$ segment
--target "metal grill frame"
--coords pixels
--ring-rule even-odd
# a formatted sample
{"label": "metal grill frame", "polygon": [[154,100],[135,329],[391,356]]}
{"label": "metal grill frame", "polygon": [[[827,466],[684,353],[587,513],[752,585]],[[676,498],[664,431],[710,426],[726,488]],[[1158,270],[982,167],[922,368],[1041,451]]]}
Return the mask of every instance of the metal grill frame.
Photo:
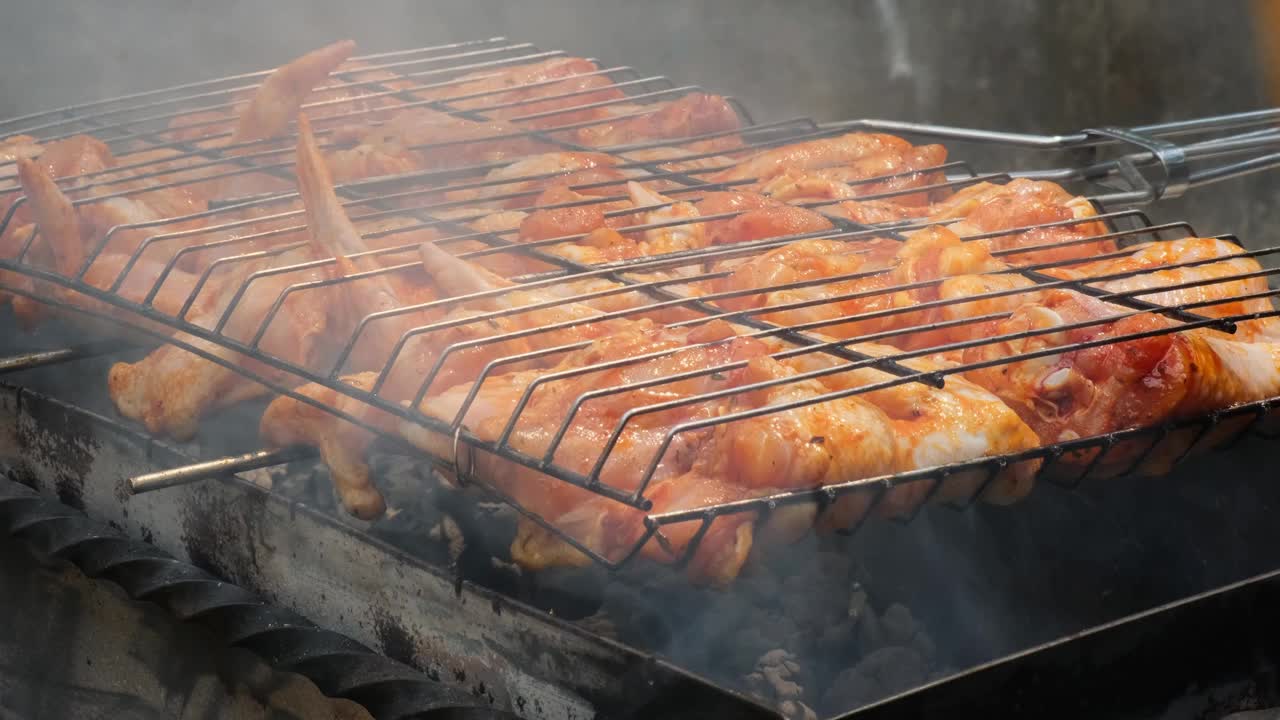
{"label": "metal grill frame", "polygon": [[[1190,187],[1264,169],[1280,163],[1280,153],[1256,155],[1259,151],[1280,147],[1280,132],[1269,127],[1280,115],[1280,110],[1269,110],[1122,130],[1105,128],[1066,135],[1038,136],[875,120],[820,124],[803,119],[754,126],[744,108],[736,106],[746,124],[741,131],[725,131],[675,140],[664,140],[605,148],[589,148],[554,137],[555,133],[636,116],[641,112],[599,120],[474,139],[431,143],[414,149],[435,149],[459,144],[525,137],[569,151],[622,153],[651,147],[680,146],[737,132],[750,148],[762,148],[854,131],[898,132],[912,137],[992,143],[1021,148],[1062,150],[1126,142],[1137,146],[1139,150],[1078,168],[1021,173],[977,174],[961,161],[911,171],[916,177],[942,174],[944,181],[924,186],[858,196],[858,202],[1021,177],[1099,183],[1121,180],[1123,188],[1090,198],[1099,215],[1056,224],[1106,222],[1110,231],[1102,236],[1083,238],[1079,242],[1094,242],[1103,237],[1129,238],[1147,235],[1158,240],[1163,232],[1184,227],[1188,235],[1196,235],[1186,223],[1154,225],[1138,210],[1106,211],[1110,207],[1125,207],[1177,194]],[[229,349],[302,381],[319,383],[387,413],[455,438],[455,447],[478,448],[647,512],[652,505],[643,495],[657,465],[676,434],[697,428],[689,424],[672,428],[662,449],[656,454],[635,492],[627,493],[599,482],[599,473],[630,418],[654,408],[636,408],[615,430],[591,473],[585,477],[552,463],[556,447],[586,398],[580,398],[556,434],[557,440],[542,458],[527,456],[506,444],[519,417],[536,387],[555,378],[543,378],[531,385],[498,442],[487,441],[468,432],[460,423],[474,394],[451,424],[427,416],[416,408],[434,379],[434,371],[424,382],[409,410],[376,394],[410,337],[442,328],[423,325],[403,335],[372,393],[366,393],[340,381],[345,362],[365,328],[375,320],[422,309],[426,306],[408,306],[363,318],[333,368],[325,373],[302,368],[264,352],[259,345],[271,321],[290,294],[379,274],[401,271],[417,265],[409,262],[347,277],[291,285],[277,299],[250,342],[228,337],[221,332],[251,283],[262,278],[328,264],[333,259],[253,270],[247,277],[213,329],[198,326],[186,319],[193,301],[219,268],[286,252],[297,244],[282,245],[267,251],[223,258],[206,267],[177,318],[154,309],[151,303],[183,253],[305,229],[304,224],[182,248],[172,259],[142,303],[127,301],[116,293],[133,267],[146,252],[160,242],[224,230],[229,227],[301,215],[298,209],[248,221],[238,219],[215,226],[150,235],[139,247],[113,285],[105,290],[85,285],[83,277],[117,232],[156,227],[209,217],[247,207],[294,200],[296,193],[279,193],[264,197],[236,200],[187,216],[112,228],[93,250],[74,279],[23,262],[36,237],[32,233],[15,260],[0,260],[0,269],[15,271],[39,281],[69,289],[141,319]],[[489,248],[459,255],[466,259],[501,253],[522,254],[561,269],[522,278],[521,290],[587,277],[601,277],[619,284],[615,292],[641,292],[653,298],[652,304],[612,314],[622,316],[647,312],[664,307],[681,306],[704,314],[688,323],[700,323],[717,316],[752,329],[751,335],[778,337],[796,344],[786,355],[814,352],[832,354],[845,363],[821,372],[826,375],[864,367],[880,368],[893,376],[881,383],[849,391],[833,392],[804,403],[811,404],[915,381],[942,387],[945,376],[973,369],[973,365],[931,372],[917,372],[894,361],[946,350],[1010,339],[1007,335],[892,355],[886,358],[867,356],[845,346],[911,332],[911,328],[830,343],[804,334],[823,325],[845,323],[862,316],[845,316],[829,323],[807,324],[803,327],[779,326],[751,317],[789,308],[781,305],[733,312],[708,303],[708,296],[689,298],[672,292],[663,285],[696,283],[709,277],[681,278],[677,280],[639,281],[627,274],[748,255],[810,237],[839,238],[851,241],[873,237],[902,237],[902,233],[924,228],[942,221],[896,223],[886,226],[864,226],[833,218],[834,230],[775,238],[663,256],[653,256],[596,266],[585,265],[545,252],[541,248],[578,240],[582,236],[567,236],[527,243],[513,243],[502,236],[507,233],[460,231],[471,218],[440,218],[429,213],[467,203],[448,200],[411,208],[386,205],[387,201],[422,195],[430,197],[445,190],[490,188],[539,178],[532,176],[496,181],[485,178],[464,182],[469,178],[508,165],[510,161],[365,179],[339,186],[348,206],[369,205],[376,209],[370,213],[352,218],[356,221],[386,216],[413,216],[422,220],[422,225],[396,229],[392,234],[423,228],[453,228],[455,233],[437,242],[444,245],[465,240],[483,240]],[[1201,427],[1184,456],[1212,434],[1210,430],[1229,418],[1253,416],[1237,435],[1254,426],[1280,402],[1275,398],[1228,409],[1208,416],[1152,428],[1135,428],[1108,435],[1057,443],[1014,454],[979,458],[971,461],[735,502],[708,508],[646,515],[644,537],[619,560],[602,557],[479,478],[469,478],[461,458],[431,458],[462,479],[473,481],[516,507],[520,512],[604,566],[617,568],[636,555],[666,524],[698,522],[700,527],[676,564],[682,564],[694,555],[710,524],[720,515],[753,512],[764,515],[782,506],[798,503],[816,503],[823,509],[843,495],[855,492],[872,493],[871,508],[862,516],[866,518],[892,487],[915,481],[932,481],[929,498],[938,492],[947,476],[973,471],[984,471],[985,479],[970,496],[955,505],[966,506],[978,499],[1003,467],[1020,462],[1044,459],[1039,475],[1053,477],[1046,471],[1064,454],[1092,449],[1101,450],[1070,484],[1081,482],[1106,456],[1108,451],[1121,441],[1150,436],[1151,443],[1129,470],[1136,469],[1171,433],[1184,428]],[[354,100],[393,95],[408,98],[405,104],[366,111],[370,113],[392,112],[412,106],[423,106],[466,120],[485,119],[484,111],[547,101],[558,96],[541,96],[514,102],[459,109],[448,104],[523,89],[521,85],[490,92],[465,94],[445,99],[420,99],[412,93],[456,85],[464,73],[566,55],[560,51],[543,52],[526,43],[511,44],[499,38],[360,57],[360,61],[388,61],[334,73],[334,77],[371,88],[371,92]],[[253,160],[290,152],[286,150],[266,150],[246,155],[226,155],[226,151],[271,142],[267,140],[208,149],[190,141],[179,142],[158,140],[164,130],[133,130],[129,122],[102,123],[100,118],[240,92],[254,85],[202,91],[210,86],[265,77],[269,70],[75,106],[0,122],[0,129],[9,134],[86,124],[95,132],[114,130],[122,133],[107,140],[109,144],[148,138],[143,150],[178,149],[184,153],[180,158],[206,158],[203,162],[174,169],[126,176],[131,180],[160,177],[166,174],[227,165],[239,166],[223,173],[146,186],[151,190],[243,174],[268,173],[279,176],[287,164],[257,165]],[[1058,286],[1071,289],[1131,308],[1131,312],[1091,322],[1101,324],[1143,313],[1157,312],[1180,323],[1155,332],[1094,342],[1097,346],[1203,326],[1232,332],[1233,323],[1280,313],[1267,313],[1231,318],[1204,318],[1190,311],[1190,307],[1167,308],[1144,302],[1138,296],[1169,288],[1123,293],[1105,293],[1082,282],[1060,280],[1037,272],[1064,262],[1009,269],[1035,281],[1035,289]],[[666,179],[683,185],[665,194],[684,198],[684,194],[728,189],[738,184],[703,180],[699,176],[725,168],[673,171],[662,169],[664,163],[717,156],[732,151],[715,151],[653,161],[626,160],[621,167],[645,172],[638,180]],[[614,88],[639,89],[644,91],[602,104],[613,104],[671,96],[698,90],[698,86],[678,86],[659,76],[640,76],[627,66],[617,66],[590,73],[610,76],[612,85],[567,94],[586,94]],[[166,338],[148,327],[126,322],[132,330],[180,347],[196,355],[251,377],[274,391],[318,407],[371,431],[377,429],[335,408],[324,406],[277,382],[246,369],[177,338]],[[396,91],[358,76],[370,71],[395,71],[405,78],[444,76],[449,79]],[[113,184],[110,180],[81,185],[80,181],[143,168],[145,164],[126,165],[79,177],[59,180],[69,193]],[[120,322],[114,317],[18,287],[6,287],[9,292],[111,322]],[[197,111],[234,108],[238,101],[228,100],[222,103],[147,116],[131,124],[143,124]],[[1241,129],[1250,131],[1176,146],[1164,138]],[[1239,155],[1254,154],[1245,160],[1192,172],[1186,163]],[[430,305],[445,308],[512,291],[497,290],[437,301]],[[475,383],[477,388],[502,365],[530,357],[503,357],[488,363]],[[588,106],[581,105],[508,119],[512,122],[578,111]],[[635,224],[619,230],[632,232],[688,223],[681,220],[664,223]],[[394,255],[412,250],[416,244],[376,249],[360,255]],[[378,194],[381,186],[426,183],[425,188]],[[729,419],[738,419],[791,409],[787,406],[767,406]],[[75,200],[78,204],[141,192],[135,189]],[[0,222],[0,233],[6,229],[23,201],[19,198]],[[456,343],[443,349],[436,365],[437,373],[448,356],[464,347]],[[965,239],[1011,235],[1042,226],[1003,230]],[[191,90],[203,90],[171,100],[151,100],[139,106],[134,102]],[[399,72],[412,65],[447,63],[443,66],[415,72]],[[626,196],[608,196],[559,206],[609,202]],[[475,341],[479,344],[495,343],[513,337],[511,332]],[[569,350],[577,346],[539,349],[535,354],[541,356]],[[1249,257],[1280,252],[1280,246],[1244,253]],[[278,456],[258,453],[249,462],[264,464]],[[798,203],[813,210],[842,200]],[[895,176],[862,179],[852,184],[877,184]],[[1089,343],[1051,348],[1053,353],[1088,347]],[[851,278],[834,277],[803,283],[812,285],[825,284]],[[667,204],[631,209],[627,214],[659,210]],[[622,181],[608,181],[574,188],[589,189],[618,184]],[[1159,168],[1154,182],[1139,170],[1147,167]],[[469,62],[478,57],[527,52],[509,57]],[[537,190],[495,196],[507,199],[536,194]],[[702,217],[698,222],[730,218],[733,213]],[[999,295],[995,293],[950,301],[958,303]],[[1131,230],[1119,229],[1118,220],[1136,224]],[[1005,359],[1011,363],[1037,356],[1029,354]],[[1196,284],[1213,284],[1238,278],[1217,278]],[[535,83],[541,86],[564,81],[564,77]],[[777,290],[777,287],[751,289],[750,294]],[[528,311],[530,306],[497,313],[508,314]],[[574,296],[551,304],[566,303],[584,299]],[[1219,261],[1215,259],[1180,264],[1186,266]],[[922,305],[886,313],[918,311]],[[701,402],[708,398],[700,396],[678,402]],[[965,323],[992,319],[992,317],[965,319]],[[601,368],[574,369],[572,375]],[[727,368],[707,368],[705,374],[721,371]],[[629,363],[646,359],[642,357],[618,362]],[[622,392],[634,386],[601,392]],[[409,447],[401,439],[391,438],[403,447]],[[223,137],[211,134],[200,141]],[[901,285],[882,292],[904,290]],[[36,120],[36,125],[14,126]],[[58,354],[56,360],[76,355]],[[532,334],[548,328],[520,332]],[[1279,271],[1263,271],[1265,277]],[[494,313],[477,315],[482,320]],[[785,380],[791,383],[805,375]],[[449,65],[454,59],[467,61]],[[404,60],[416,54],[424,57]]]}

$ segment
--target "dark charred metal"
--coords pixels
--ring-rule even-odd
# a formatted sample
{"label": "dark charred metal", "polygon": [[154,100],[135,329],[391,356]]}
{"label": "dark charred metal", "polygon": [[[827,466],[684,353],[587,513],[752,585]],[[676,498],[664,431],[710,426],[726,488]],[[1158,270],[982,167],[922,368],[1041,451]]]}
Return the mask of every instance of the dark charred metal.
{"label": "dark charred metal", "polygon": [[157,603],[182,620],[195,621],[207,627],[231,646],[251,650],[277,669],[301,674],[314,682],[324,694],[357,701],[378,718],[512,718],[510,714],[486,707],[479,698],[431,680],[421,673],[385,657],[351,639],[319,627],[296,613],[269,605],[260,597],[177,560],[155,547],[127,539],[120,532],[89,520],[80,512],[67,508],[7,479],[0,479],[0,527],[7,534],[25,541],[41,554],[69,561],[91,577],[109,580],[120,586],[134,599]]}
{"label": "dark charred metal", "polygon": [[[950,716],[996,718],[1108,718],[1163,717],[1180,698],[1216,700],[1230,707],[1231,702],[1264,705],[1280,702],[1280,615],[1273,611],[1280,598],[1280,571],[1274,571],[1086,630],[1078,635],[1037,646],[841,716],[839,720],[869,720]],[[1260,717],[1275,717],[1273,709]]]}

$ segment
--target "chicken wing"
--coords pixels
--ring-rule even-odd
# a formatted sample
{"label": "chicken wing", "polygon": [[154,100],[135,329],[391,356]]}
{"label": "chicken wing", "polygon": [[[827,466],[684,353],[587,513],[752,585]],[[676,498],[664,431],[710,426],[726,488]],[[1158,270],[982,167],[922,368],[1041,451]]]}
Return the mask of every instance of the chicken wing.
{"label": "chicken wing", "polygon": [[[222,345],[180,332],[176,337],[227,362],[231,367],[195,355],[176,345],[164,345],[136,363],[116,363],[109,372],[108,382],[111,398],[122,415],[143,422],[150,432],[186,441],[195,435],[200,418],[216,410],[268,393],[268,387],[238,371],[243,370],[276,382],[297,383],[290,373],[243,355]],[[328,277],[323,269],[286,272],[250,283],[252,272],[261,266],[250,266],[227,276],[207,311],[190,317],[192,324],[214,331],[242,284],[250,282],[219,334],[248,345],[261,329],[260,351],[300,367],[317,365],[316,357],[332,350],[325,344],[329,304],[313,297],[326,291],[292,293],[268,322],[268,313],[282,293],[294,283],[319,281]],[[305,248],[281,254],[272,267],[289,267],[313,259],[309,248]]]}
{"label": "chicken wing", "polygon": [[[574,302],[541,307],[548,294],[516,289],[443,315],[440,310],[400,313],[369,324],[359,339],[350,365],[357,370],[342,381],[362,390],[372,392],[381,372],[385,373],[378,395],[395,402],[413,397],[433,370],[436,378],[426,392],[443,389],[473,377],[492,359],[524,353],[535,347],[564,345],[608,330],[609,321],[555,329],[556,324],[598,315],[600,311]],[[319,448],[346,508],[359,517],[376,517],[386,506],[369,479],[364,457],[375,436],[368,428],[394,430],[394,417],[366,402],[322,385],[305,385],[299,392],[362,421],[367,427],[358,426],[292,397],[275,399],[262,418],[261,433],[270,445],[310,444]],[[334,196],[330,179],[304,119],[300,123],[298,178],[312,235],[325,252],[338,258],[338,272],[346,277],[368,268],[349,258],[367,248]],[[454,297],[513,285],[509,282],[427,244],[421,249],[424,266],[433,281],[430,296]],[[423,302],[427,296],[410,285],[359,281],[340,284],[350,323],[379,312]],[[442,357],[445,348],[514,331],[518,336],[500,342],[477,344]],[[529,305],[529,312],[495,313],[480,323],[469,319],[480,312],[518,309]],[[396,351],[401,335],[434,323],[435,331],[418,333]],[[552,327],[538,336],[522,336],[516,331]]]}
{"label": "chicken wing", "polygon": [[[571,131],[571,139],[582,145],[597,148],[619,146],[651,140],[673,140],[706,134],[740,129],[742,121],[730,103],[723,97],[698,93],[693,93],[670,102],[639,105],[624,104],[608,106],[600,109],[618,119],[603,123],[597,123]],[[734,135],[714,139],[716,149],[722,151],[734,149],[741,143]]]}
{"label": "chicken wing", "polygon": [[[758,185],[762,193],[790,202],[842,200],[871,195],[891,195],[882,203],[903,208],[927,208],[931,200],[947,196],[951,192],[943,187],[916,193],[903,193],[909,189],[944,183],[944,172],[934,169],[946,162],[946,149],[939,145],[912,146],[902,151],[875,154],[832,167],[804,168],[791,168]],[[867,181],[892,175],[872,182]]]}
{"label": "chicken wing", "polygon": [[[624,492],[636,492],[647,467],[653,470],[646,494],[658,514],[791,490],[812,488],[1030,448],[1039,444],[1036,435],[995,396],[961,379],[944,390],[913,383],[854,395],[842,391],[881,382],[890,376],[870,368],[840,370],[846,363],[815,352],[776,360],[781,344],[743,337],[720,320],[690,330],[636,325],[600,338],[549,370],[533,370],[486,379],[479,389],[467,383],[426,400],[423,411],[447,423],[461,416],[465,429],[491,443],[504,435],[512,448]],[[465,470],[492,482],[502,492],[597,554],[617,561],[643,539],[645,513],[480,450],[467,454]],[[714,520],[688,567],[695,580],[723,584],[736,576],[749,552],[756,522],[752,514],[730,514]],[[516,561],[531,569],[586,563],[586,556],[532,522],[524,522],[511,549]],[[663,525],[660,539],[644,545],[641,553],[657,562],[672,562],[682,555],[697,532],[697,523]],[[1036,463],[1006,468],[990,483],[987,499],[1009,503],[1028,492]],[[771,542],[791,541],[810,527],[816,508],[776,513],[766,527]],[[413,423],[403,423],[400,431],[417,446],[444,458],[454,453],[453,438]],[[882,507],[885,513],[902,513],[918,505],[929,487],[913,483],[890,490]],[[868,495],[854,493],[841,500],[824,521],[831,526],[855,522],[867,511]],[[940,498],[962,498],[975,493],[986,478],[970,475],[949,478]],[[897,352],[893,348],[855,346],[878,356]],[[676,433],[663,449],[668,433],[689,422],[699,429]],[[913,366],[927,373],[937,366],[920,360]],[[511,418],[523,396],[528,398],[516,418]]]}
{"label": "chicken wing", "polygon": [[[36,223],[45,242],[32,247],[33,255],[26,264],[55,272],[73,278],[84,265],[85,253],[80,219],[71,202],[44,170],[31,161],[23,159],[18,164],[20,178],[26,195],[36,216]],[[160,279],[166,264],[146,259],[138,260],[131,265],[129,256],[111,253],[102,255],[89,267],[82,280],[86,285],[105,290],[120,282],[114,292],[125,299],[141,303]],[[175,268],[168,273],[151,301],[152,307],[175,318],[186,303],[196,283],[196,278]],[[114,305],[94,300],[82,293],[51,283],[39,283],[41,292],[56,300],[125,320],[141,323],[155,329],[163,326],[148,322]],[[44,305],[24,296],[15,302],[15,314],[20,323],[29,328],[42,316]],[[212,293],[201,293],[191,306],[198,311],[204,308],[204,302],[212,297]]]}
{"label": "chicken wing", "polygon": [[1100,221],[1086,221],[1097,213],[1086,198],[1072,196],[1055,183],[1017,179],[1003,185],[981,183],[966,187],[932,208],[928,217],[934,220],[957,219],[947,227],[960,236],[978,235],[1056,223],[1066,223],[977,240],[1011,264],[1029,264],[1088,258],[1117,250],[1116,242],[1109,238],[1090,240],[1107,233],[1107,227]]}
{"label": "chicken wing", "polygon": [[[902,138],[885,134],[849,133],[840,136],[803,141],[765,150],[714,176],[716,182],[747,181],[764,185],[787,173],[800,174],[832,168],[851,168],[841,179],[845,181],[896,172],[917,149]],[[945,150],[937,146],[924,146],[934,148],[928,151],[934,161],[945,161]]]}
{"label": "chicken wing", "polygon": [[[807,405],[801,408],[683,433],[658,457],[668,430],[679,423],[712,418],[728,412],[821,396],[826,389],[811,381],[797,381],[745,394],[682,404],[668,410],[635,416],[624,428],[601,469],[600,480],[622,491],[636,491],[644,469],[656,461],[649,492],[656,512],[698,508],[703,504],[881,474],[893,466],[893,438],[881,412],[857,399]],[[795,373],[767,356],[767,344],[739,336],[723,321],[696,328],[676,330],[639,323],[599,339],[589,347],[566,356],[551,372],[593,367],[610,362],[659,354],[656,358],[588,372],[543,384],[534,392],[515,425],[509,443],[532,457],[543,457],[574,400],[590,389],[640,387],[597,397],[578,406],[552,458],[562,466],[586,475],[604,452],[608,436],[630,410],[656,403],[692,397]],[[478,451],[472,470],[592,550],[616,559],[634,545],[644,534],[643,513],[553,478]],[[486,381],[465,413],[464,426],[483,439],[494,440],[503,432],[522,393],[547,371],[527,371]],[[723,583],[735,577],[750,548],[750,515],[728,517],[704,538],[690,569],[698,579]],[[525,522],[511,550],[517,561],[529,568],[586,563],[586,558],[561,540]],[[427,400],[422,409],[429,415],[452,422],[473,389],[466,384]],[[659,542],[644,545],[646,556],[669,563],[683,552],[694,531],[676,526]],[[413,423],[404,423],[401,432],[419,447],[448,458],[453,440]],[[681,379],[681,373],[745,361],[745,368]],[[831,443],[813,442],[818,435],[830,435]]]}
{"label": "chicken wing", "polygon": [[[545,61],[466,75],[446,88],[435,91],[436,99],[465,98],[448,101],[456,109],[483,113],[487,117],[504,120],[514,117],[564,111],[522,122],[521,127],[540,129],[591,120],[599,114],[599,108],[584,108],[580,106],[620,99],[625,96],[607,76],[598,73],[600,67],[591,60],[573,57],[558,57]],[[422,93],[430,97],[433,93]]]}
{"label": "chicken wing", "polygon": [[[965,363],[998,363],[967,371],[965,377],[999,396],[1047,443],[1101,435],[1123,429],[1158,424],[1280,394],[1280,344],[1272,342],[1240,342],[1199,330],[1161,332],[1178,327],[1174,321],[1152,314],[1138,314],[1071,291],[1047,291],[1041,302],[1018,307],[1008,319],[993,323],[987,332],[994,340],[964,351]],[[1130,466],[1151,442],[1143,440],[1118,444],[1105,454],[1103,471]],[[1094,462],[1100,450],[1094,449],[1065,456],[1067,467]],[[1046,350],[1062,347],[1063,351],[1044,355]],[[1082,343],[1099,343],[1082,347],[1068,347]]]}
{"label": "chicken wing", "polygon": [[[1245,250],[1236,244],[1215,238],[1186,238],[1181,240],[1151,242],[1129,247],[1125,256],[1046,270],[1047,274],[1065,278],[1092,278],[1127,275],[1090,283],[1095,287],[1114,293],[1137,293],[1144,290],[1153,290],[1134,295],[1137,299],[1169,307],[1193,305],[1192,312],[1208,317],[1244,316],[1275,311],[1271,297],[1257,297],[1270,288],[1256,258],[1244,256]],[[1267,316],[1238,322],[1234,339],[1246,341],[1280,341],[1280,318]]]}

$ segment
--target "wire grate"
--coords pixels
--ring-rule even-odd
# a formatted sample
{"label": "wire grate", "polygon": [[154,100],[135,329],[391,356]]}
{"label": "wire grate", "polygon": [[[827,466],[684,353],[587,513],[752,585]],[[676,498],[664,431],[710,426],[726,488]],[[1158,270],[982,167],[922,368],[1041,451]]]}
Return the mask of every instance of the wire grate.
{"label": "wire grate", "polygon": [[[1237,333],[1240,326],[1280,315],[1271,309],[1234,312],[1236,304],[1269,301],[1276,291],[1206,292],[1205,299],[1168,304],[1152,296],[1268,279],[1271,269],[1196,276],[1194,270],[1280,252],[1272,247],[1079,275],[1080,265],[1132,259],[1145,242],[1195,235],[1187,223],[1153,224],[1135,205],[1280,162],[1274,110],[1134,128],[1036,136],[874,120],[821,124],[804,119],[755,126],[738,103],[629,68],[583,61],[571,72],[492,87],[482,83],[529,64],[576,59],[500,38],[354,58],[304,103],[324,152],[350,151],[349,126],[392,127],[396,113],[421,110],[440,120],[443,136],[402,146],[422,167],[347,179],[335,188],[367,247],[338,258],[310,254],[300,197],[292,188],[296,127],[262,140],[233,141],[237,117],[270,71],[217,79],[23,116],[0,123],[5,135],[32,135],[47,146],[89,132],[105,140],[117,164],[54,179],[83,217],[118,202],[147,203],[148,193],[220,189],[204,208],[108,225],[71,270],[43,263],[13,162],[0,162],[0,198],[8,198],[0,235],[19,238],[0,262],[0,286],[13,295],[117,325],[188,352],[406,447],[404,439],[376,420],[301,392],[302,382],[447,439],[452,451],[433,458],[458,477],[504,497],[536,523],[593,560],[616,567],[656,542],[680,565],[695,557],[716,518],[754,513],[761,523],[781,507],[804,503],[828,510],[855,495],[865,500],[853,526],[880,508],[907,517],[936,496],[963,508],[983,496],[1014,467],[1034,467],[1034,476],[1072,485],[1091,475],[1127,474],[1178,460],[1197,446],[1223,443],[1219,427],[1238,433],[1268,416],[1276,401],[1264,398],[1197,416],[1050,442],[1011,452],[676,510],[656,507],[651,493],[664,460],[691,434],[912,385],[935,389],[983,370],[1194,331]],[[756,153],[876,131],[1047,150],[1137,147],[1085,166],[1028,173],[983,173],[912,146],[916,160],[839,177],[840,195],[787,199],[788,206],[822,222],[822,228],[622,257],[589,255],[594,231],[604,226],[625,238],[696,232],[741,219],[757,208],[679,214],[726,191],[759,191],[767,178],[736,172]],[[412,282],[424,272],[416,254],[425,239],[466,261],[508,263],[511,284],[418,301],[400,301],[356,317],[328,357],[304,361],[272,347],[272,331],[291,308],[362,283]],[[538,394],[562,383],[634,369],[742,341],[767,341],[768,361],[817,360],[790,374],[664,397],[662,388],[748,371],[753,360],[734,359],[586,390],[567,400],[537,453],[519,447],[516,437]],[[478,451],[640,512],[641,533],[610,554],[582,541],[475,470]],[[1076,184],[1092,195],[1063,204],[1075,213],[989,227],[971,226],[947,201],[1036,179]],[[958,228],[960,246],[989,247],[990,263],[963,276],[1006,286],[944,298],[937,292],[955,273],[886,282],[918,234]],[[805,241],[836,242],[856,253],[894,246],[889,262],[797,279],[732,286],[742,266]],[[559,368],[556,364],[619,326],[658,317],[665,332],[682,333],[726,322],[733,334]],[[694,414],[666,428],[630,487],[605,480],[611,456],[633,429],[664,413],[718,403],[724,408],[704,418]],[[1108,310],[1075,322],[994,332],[1024,304],[1059,290],[1086,297]],[[625,395],[638,397],[601,436],[598,455],[570,467],[557,458],[587,407]],[[492,380],[528,367],[538,367],[494,432],[478,433],[465,422]],[[531,239],[522,225],[484,226],[496,214],[598,212],[596,229]],[[457,408],[434,416],[422,408],[455,366],[475,357],[481,362]],[[864,371],[878,372],[873,381],[756,403],[745,398]],[[975,359],[965,353],[1077,331],[1087,338]],[[425,342],[433,348],[410,389],[397,376]],[[734,117],[701,128],[698,110],[729,107]],[[596,159],[563,166],[539,165],[548,152]],[[897,506],[896,488],[926,488],[906,512]],[[173,313],[160,307],[173,283],[189,283]],[[374,342],[385,342],[384,359],[371,366],[357,361]],[[639,133],[669,111],[684,123]],[[668,536],[670,527],[697,523],[682,542]],[[236,322],[245,307],[261,308],[260,321]],[[654,201],[633,196],[635,185],[659,190]],[[893,218],[868,222],[868,211],[888,207]],[[989,301],[996,311],[967,313],[959,308]],[[373,373],[368,388],[345,377],[360,371]],[[556,183],[573,197],[542,201]],[[94,275],[110,258],[119,267],[105,278]],[[1143,279],[1179,270],[1190,280]],[[1122,332],[1130,320],[1161,318]],[[920,345],[925,330],[945,339]],[[1049,247],[1067,256],[1037,259]],[[225,300],[211,311],[209,293]],[[920,364],[939,355],[956,361]],[[1138,282],[1118,291],[1108,283]]]}

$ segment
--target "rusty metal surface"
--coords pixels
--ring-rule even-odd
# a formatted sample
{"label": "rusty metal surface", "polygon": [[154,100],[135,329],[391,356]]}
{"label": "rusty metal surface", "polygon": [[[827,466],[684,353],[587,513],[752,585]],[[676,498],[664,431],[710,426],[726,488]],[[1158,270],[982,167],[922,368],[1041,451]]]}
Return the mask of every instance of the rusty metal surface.
{"label": "rusty metal surface", "polygon": [[171,449],[108,420],[30,391],[0,384],[0,461],[11,477],[130,535],[261,595],[268,600],[423,670],[426,674],[526,718],[648,717],[646,707],[677,697],[693,713],[726,702],[743,716],[772,717],[771,713],[738,698],[727,697],[669,665],[516,604],[492,592],[454,579],[332,520],[235,477],[132,497],[124,483],[132,475],[189,460]]}

